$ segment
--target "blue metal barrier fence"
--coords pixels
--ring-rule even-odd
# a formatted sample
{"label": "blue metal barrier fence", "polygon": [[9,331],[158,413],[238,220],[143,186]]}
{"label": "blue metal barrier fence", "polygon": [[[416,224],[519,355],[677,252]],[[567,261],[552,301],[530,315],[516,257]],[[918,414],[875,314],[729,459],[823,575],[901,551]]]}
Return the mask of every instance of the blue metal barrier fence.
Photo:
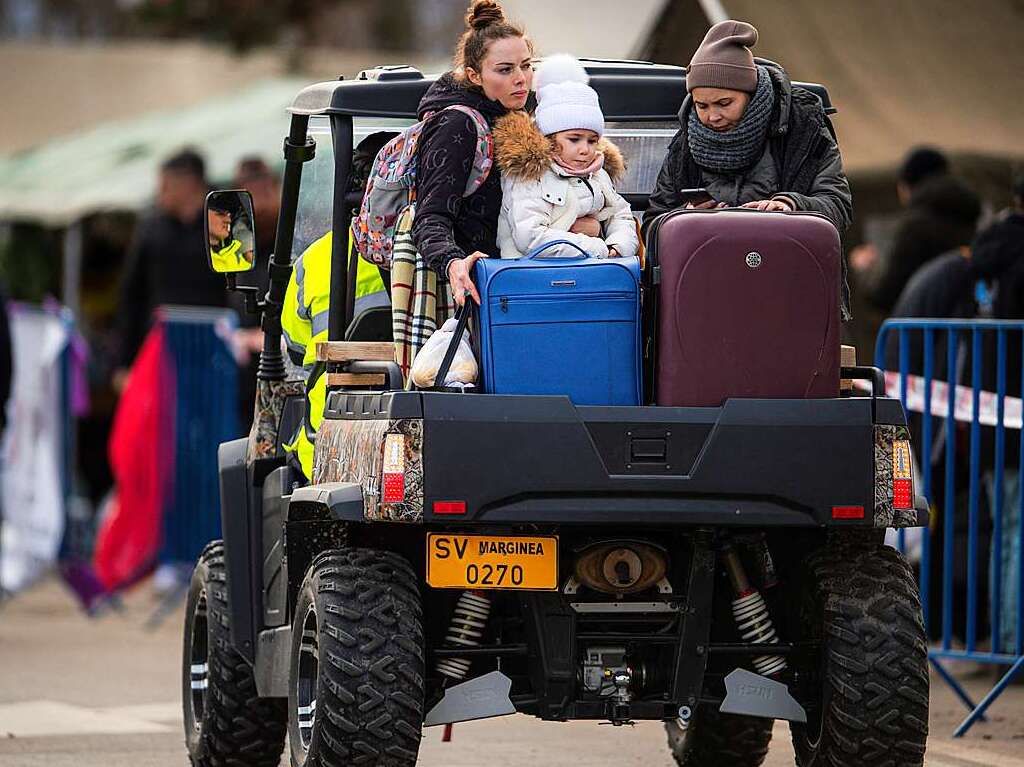
{"label": "blue metal barrier fence", "polygon": [[[920,463],[920,490],[932,507],[933,523],[922,537],[919,581],[926,629],[939,642],[929,650],[930,663],[970,711],[953,735],[960,737],[978,720],[1024,667],[1024,573],[1021,566],[1024,559],[1024,499],[1020,481],[1024,474],[1024,432],[1021,428],[1021,382],[1024,378],[1024,321],[894,319],[884,322],[875,345],[875,365],[886,371],[887,390],[902,401],[914,438],[915,453]],[[1009,668],[978,704],[942,664],[949,661],[967,661]],[[991,551],[982,550],[989,519],[981,514],[982,491],[990,501]],[[933,625],[931,605],[934,585],[941,587],[941,623]],[[984,560],[988,559],[989,598],[979,594]],[[966,563],[959,554],[962,522],[966,521]],[[962,493],[957,493],[966,473],[966,520]],[[941,565],[941,583],[933,584],[935,565]],[[906,531],[900,531],[899,548],[906,549]],[[985,641],[986,618],[991,629],[989,642]],[[966,565],[965,578],[959,576],[959,566]],[[1008,443],[1007,428],[1017,432]],[[941,551],[934,545],[941,538]]]}
{"label": "blue metal barrier fence", "polygon": [[173,493],[164,509],[162,546],[158,556],[161,564],[182,564],[189,569],[209,541],[221,537],[219,484],[216,453],[220,443],[239,437],[238,409],[238,366],[232,354],[229,337],[237,324],[235,312],[228,310],[167,306],[159,310],[168,349],[174,364],[176,381],[175,450]]}

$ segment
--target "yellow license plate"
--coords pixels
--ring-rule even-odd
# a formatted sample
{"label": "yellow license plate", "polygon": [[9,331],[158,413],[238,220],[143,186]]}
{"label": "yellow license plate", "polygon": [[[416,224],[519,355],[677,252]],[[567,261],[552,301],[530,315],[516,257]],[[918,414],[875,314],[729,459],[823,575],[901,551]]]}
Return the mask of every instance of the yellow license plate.
{"label": "yellow license plate", "polygon": [[533,537],[492,536],[432,534],[427,536],[427,583],[436,588],[555,590],[558,584],[558,567],[557,536]]}

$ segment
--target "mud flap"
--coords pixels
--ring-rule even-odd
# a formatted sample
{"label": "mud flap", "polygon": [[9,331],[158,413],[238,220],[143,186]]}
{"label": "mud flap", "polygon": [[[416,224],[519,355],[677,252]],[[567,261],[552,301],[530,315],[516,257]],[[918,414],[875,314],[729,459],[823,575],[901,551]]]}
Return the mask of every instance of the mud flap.
{"label": "mud flap", "polygon": [[774,719],[781,719],[803,723],[807,722],[806,711],[790,694],[786,685],[758,674],[742,669],[736,669],[724,678],[727,694],[720,708],[721,713],[735,714]]}
{"label": "mud flap", "polygon": [[429,711],[424,722],[424,726],[433,726],[514,714],[516,710],[509,697],[512,681],[500,671],[494,671],[459,684],[447,689],[442,700]]}

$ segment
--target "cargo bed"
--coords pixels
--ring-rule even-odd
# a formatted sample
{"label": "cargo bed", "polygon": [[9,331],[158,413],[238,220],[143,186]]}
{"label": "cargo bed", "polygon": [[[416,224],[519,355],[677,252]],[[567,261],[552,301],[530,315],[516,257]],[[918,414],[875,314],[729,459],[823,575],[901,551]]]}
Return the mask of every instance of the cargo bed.
{"label": "cargo bed", "polygon": [[[720,407],[575,407],[567,397],[480,395],[422,392],[363,394],[335,392],[328,401],[324,428],[337,434],[339,444],[351,438],[350,429],[367,427],[366,420],[377,421],[382,434],[403,423],[419,423],[409,459],[422,464],[420,513],[382,517],[394,521],[449,523],[470,524],[563,524],[627,523],[641,525],[816,526],[831,525],[886,526],[893,524],[892,495],[885,492],[892,483],[889,436],[906,427],[900,402],[882,397],[848,397],[824,400],[728,400]],[[920,500],[908,515],[906,522],[916,525],[925,513]],[[324,476],[316,481],[356,481],[356,477]]]}

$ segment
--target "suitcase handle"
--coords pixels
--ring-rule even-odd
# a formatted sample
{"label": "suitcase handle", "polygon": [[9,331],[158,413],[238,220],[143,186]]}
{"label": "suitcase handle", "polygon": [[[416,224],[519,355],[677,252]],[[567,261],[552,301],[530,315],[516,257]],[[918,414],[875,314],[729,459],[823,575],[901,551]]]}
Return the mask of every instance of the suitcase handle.
{"label": "suitcase handle", "polygon": [[[580,251],[581,255],[581,259],[588,259],[592,258],[589,253],[574,242],[564,239],[560,239],[545,243],[533,249],[522,258],[532,260],[547,249],[557,245],[568,245]],[[559,260],[576,261],[580,259],[575,258],[554,257]]]}

